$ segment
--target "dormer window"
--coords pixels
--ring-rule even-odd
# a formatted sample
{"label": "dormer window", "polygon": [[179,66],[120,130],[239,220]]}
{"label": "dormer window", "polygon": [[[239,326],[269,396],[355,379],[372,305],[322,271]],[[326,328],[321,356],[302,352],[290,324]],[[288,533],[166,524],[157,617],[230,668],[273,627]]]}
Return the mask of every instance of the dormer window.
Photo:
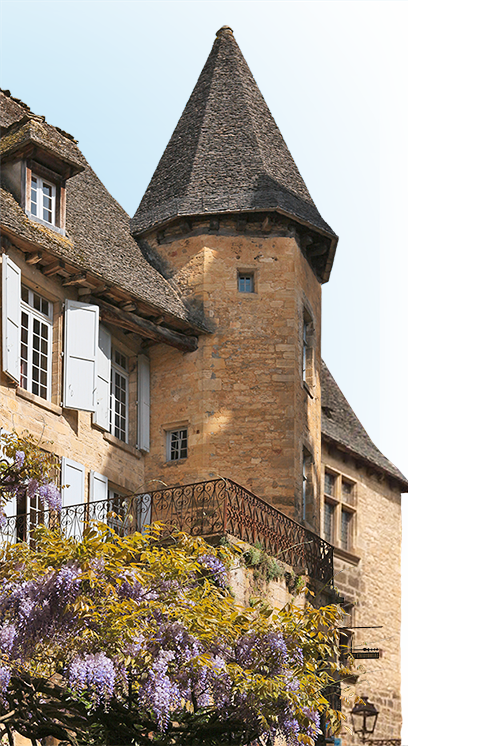
{"label": "dormer window", "polygon": [[55,213],[56,191],[55,185],[32,173],[31,178],[30,207],[30,211],[32,215],[52,225],[55,225]]}
{"label": "dormer window", "polygon": [[26,162],[25,181],[26,212],[30,219],[44,224],[57,232],[64,233],[65,223],[65,182],[60,175],[46,168],[41,164],[30,160]]}

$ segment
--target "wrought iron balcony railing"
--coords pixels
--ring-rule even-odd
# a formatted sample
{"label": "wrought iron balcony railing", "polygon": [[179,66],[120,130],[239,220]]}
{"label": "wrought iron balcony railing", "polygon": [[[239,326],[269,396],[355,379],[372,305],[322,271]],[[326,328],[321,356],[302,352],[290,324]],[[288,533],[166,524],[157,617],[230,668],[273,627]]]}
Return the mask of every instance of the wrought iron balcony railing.
{"label": "wrought iron balcony railing", "polygon": [[40,523],[51,526],[61,526],[68,536],[81,537],[86,521],[98,520],[107,523],[119,534],[125,535],[141,529],[147,524],[154,521],[160,521],[166,525],[166,534],[174,528],[198,536],[209,537],[231,535],[251,545],[260,544],[267,553],[290,564],[296,572],[306,572],[311,577],[322,582],[326,586],[331,586],[333,577],[333,547],[321,538],[278,510],[273,506],[231,480],[218,479],[166,488],[148,493],[65,507],[58,513],[46,511],[31,511],[29,515],[8,517],[0,532],[2,540],[25,541],[29,539],[33,527]]}

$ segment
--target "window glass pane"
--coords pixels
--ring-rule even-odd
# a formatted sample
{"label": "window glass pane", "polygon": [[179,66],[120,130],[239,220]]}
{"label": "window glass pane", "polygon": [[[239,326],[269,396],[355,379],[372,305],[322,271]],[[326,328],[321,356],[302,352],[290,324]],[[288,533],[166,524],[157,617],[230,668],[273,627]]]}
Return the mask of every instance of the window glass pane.
{"label": "window glass pane", "polygon": [[253,286],[253,274],[238,274],[238,288],[239,292],[252,293],[254,289]]}
{"label": "window glass pane", "polygon": [[44,308],[50,309],[51,304],[40,296],[27,288],[22,286],[22,304],[29,304],[22,307],[21,322],[20,369],[20,386],[31,392],[45,399],[49,398],[49,387],[51,344],[50,323],[38,318],[36,311],[40,311]]}
{"label": "window glass pane", "polygon": [[37,179],[32,175],[31,182],[31,202],[30,209],[33,215],[37,215],[37,200],[38,202],[37,193]]}
{"label": "window glass pane", "polygon": [[334,510],[334,506],[330,503],[324,501],[324,539],[330,543],[334,542],[333,541],[333,530]]}
{"label": "window glass pane", "polygon": [[110,429],[113,434],[122,441],[127,442],[127,430],[128,386],[128,378],[123,371],[116,366],[122,363],[126,366],[127,358],[116,350],[113,350],[113,363],[111,373],[111,402],[110,419],[111,425]]}
{"label": "window glass pane", "polygon": [[350,540],[350,531],[352,515],[351,513],[342,510],[341,519],[341,547],[346,550],[350,548],[351,541]]}
{"label": "window glass pane", "polygon": [[335,495],[335,487],[336,477],[329,472],[325,472],[324,489],[325,494],[334,497]]}
{"label": "window glass pane", "polygon": [[346,481],[342,479],[342,500],[347,503],[352,504],[354,499],[354,484]]}
{"label": "window glass pane", "polygon": [[168,438],[169,444],[169,460],[175,460],[182,459],[187,457],[187,429],[183,429],[176,431],[171,431]]}

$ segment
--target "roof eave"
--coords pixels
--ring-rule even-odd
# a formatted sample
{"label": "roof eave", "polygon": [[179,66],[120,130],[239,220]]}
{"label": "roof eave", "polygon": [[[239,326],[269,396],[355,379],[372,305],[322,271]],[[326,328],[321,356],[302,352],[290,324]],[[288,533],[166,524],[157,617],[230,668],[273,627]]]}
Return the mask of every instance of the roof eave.
{"label": "roof eave", "polygon": [[[338,236],[333,232],[319,227],[293,213],[278,207],[265,207],[261,208],[228,209],[215,211],[215,213],[205,212],[178,212],[165,219],[152,224],[145,228],[134,230],[132,227],[132,236],[137,240],[152,232],[163,229],[175,221],[182,218],[189,218],[193,219],[220,216],[237,215],[241,213],[249,214],[264,213],[277,213],[295,222],[313,232],[328,239],[330,243],[329,244],[327,256],[321,263],[321,269],[316,269],[315,262],[311,261],[310,262],[319,282],[323,284],[329,281],[338,242]],[[309,249],[306,247],[305,252],[309,260]]]}
{"label": "roof eave", "polygon": [[385,476],[390,480],[394,480],[399,485],[401,493],[408,493],[408,481],[399,473],[398,475],[391,471],[383,467],[382,467],[350,447],[343,442],[323,432],[322,433],[322,441],[328,441],[334,444],[344,451],[356,459],[362,462],[373,470],[379,472]]}

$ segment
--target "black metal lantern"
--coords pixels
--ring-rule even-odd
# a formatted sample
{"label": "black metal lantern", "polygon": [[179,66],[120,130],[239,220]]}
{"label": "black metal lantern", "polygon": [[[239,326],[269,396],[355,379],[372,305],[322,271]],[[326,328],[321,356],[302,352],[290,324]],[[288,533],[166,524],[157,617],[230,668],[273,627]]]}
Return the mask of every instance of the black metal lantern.
{"label": "black metal lantern", "polygon": [[362,740],[366,741],[366,736],[374,733],[375,728],[378,716],[379,713],[374,704],[368,701],[368,697],[362,697],[363,703],[359,703],[354,706],[351,712],[354,732],[361,736]]}

